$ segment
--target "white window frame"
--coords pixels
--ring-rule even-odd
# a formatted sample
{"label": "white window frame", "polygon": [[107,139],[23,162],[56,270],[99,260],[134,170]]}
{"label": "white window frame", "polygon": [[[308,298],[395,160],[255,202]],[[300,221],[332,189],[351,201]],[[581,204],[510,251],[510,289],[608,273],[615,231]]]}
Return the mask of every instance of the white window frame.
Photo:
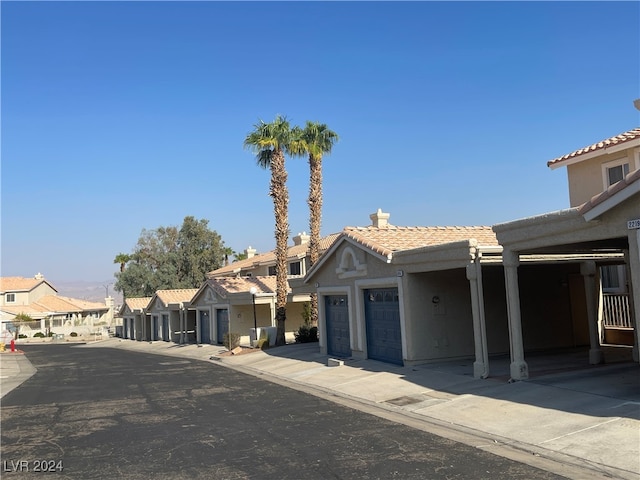
{"label": "white window frame", "polygon": [[[623,157],[618,159],[602,164],[602,170],[603,182],[604,190],[608,189],[611,185],[609,182],[609,170],[616,167],[621,166],[627,165],[628,172],[631,171],[631,167],[630,162],[628,157]],[[622,167],[622,168],[624,173],[624,167]],[[623,174],[623,177],[627,174]]]}
{"label": "white window frame", "polygon": [[14,293],[7,293],[5,299],[6,303],[15,303],[16,301],[16,294]]}

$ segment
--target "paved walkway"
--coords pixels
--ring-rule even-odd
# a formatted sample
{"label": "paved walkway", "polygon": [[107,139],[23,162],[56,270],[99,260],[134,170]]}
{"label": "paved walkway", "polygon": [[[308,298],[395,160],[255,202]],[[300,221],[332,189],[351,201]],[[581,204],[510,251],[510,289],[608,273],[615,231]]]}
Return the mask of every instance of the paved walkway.
{"label": "paved walkway", "polygon": [[[403,423],[571,478],[581,479],[604,478],[640,479],[640,365],[624,362],[595,366],[584,366],[584,356],[562,356],[568,367],[560,371],[550,368],[558,364],[558,358],[546,356],[528,358],[531,372],[540,372],[528,381],[508,383],[508,359],[491,361],[493,376],[484,380],[473,379],[471,362],[460,361],[408,367],[401,367],[369,360],[346,359],[342,366],[328,366],[329,357],[320,354],[318,344],[289,345],[237,356],[221,356],[226,350],[220,346],[177,345],[163,342],[139,342],[117,338],[85,345],[80,348],[107,347],[197,359],[212,362],[327,398],[342,404]],[[24,376],[31,374],[18,355],[2,354],[2,395],[6,393],[6,375],[13,371]],[[18,368],[9,366],[8,358],[17,359]]]}

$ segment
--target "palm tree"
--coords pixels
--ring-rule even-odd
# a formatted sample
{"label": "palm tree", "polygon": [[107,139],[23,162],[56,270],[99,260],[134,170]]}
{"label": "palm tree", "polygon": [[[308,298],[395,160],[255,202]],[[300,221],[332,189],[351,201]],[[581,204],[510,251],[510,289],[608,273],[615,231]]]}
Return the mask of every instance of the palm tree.
{"label": "palm tree", "polygon": [[114,263],[119,263],[120,265],[120,272],[122,273],[125,269],[125,265],[131,260],[131,256],[127,254],[121,253],[120,253],[114,258]]}
{"label": "palm tree", "polygon": [[[313,266],[318,260],[320,255],[320,236],[322,205],[322,159],[324,154],[330,154],[333,146],[338,140],[338,135],[324,124],[307,121],[304,130],[294,129],[294,133],[296,140],[293,144],[293,153],[299,156],[307,153],[310,170],[309,191],[308,201],[310,229],[309,252],[309,267]],[[311,294],[311,321],[317,324],[318,313],[317,294]]]}
{"label": "palm tree", "polygon": [[292,140],[292,131],[286,117],[278,115],[272,123],[266,123],[261,120],[254,126],[254,130],[247,135],[244,141],[244,147],[256,154],[257,164],[264,169],[270,169],[271,177],[269,195],[273,198],[275,223],[276,257],[276,318],[277,324],[276,345],[285,345],[286,302],[288,290],[287,273],[287,245],[289,233],[288,216],[288,209],[289,197],[286,184],[287,178],[287,172],[285,168],[285,153],[289,153]]}

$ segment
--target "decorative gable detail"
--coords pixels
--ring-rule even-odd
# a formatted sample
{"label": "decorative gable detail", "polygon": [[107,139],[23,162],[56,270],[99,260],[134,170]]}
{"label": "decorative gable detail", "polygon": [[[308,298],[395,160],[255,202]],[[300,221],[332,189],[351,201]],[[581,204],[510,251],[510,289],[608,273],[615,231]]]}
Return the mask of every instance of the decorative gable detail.
{"label": "decorative gable detail", "polygon": [[336,270],[337,277],[341,279],[359,276],[367,276],[367,267],[366,263],[360,263],[352,247],[348,246],[342,252],[340,256],[339,266]]}
{"label": "decorative gable detail", "polygon": [[204,303],[209,304],[217,303],[218,301],[217,296],[216,296],[211,288],[207,288],[203,299]]}

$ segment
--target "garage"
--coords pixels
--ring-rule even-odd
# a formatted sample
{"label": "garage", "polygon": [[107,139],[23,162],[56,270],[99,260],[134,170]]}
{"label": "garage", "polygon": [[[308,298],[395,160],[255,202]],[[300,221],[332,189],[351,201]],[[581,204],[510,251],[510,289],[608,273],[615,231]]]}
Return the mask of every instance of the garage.
{"label": "garage", "polygon": [[325,297],[325,313],[327,336],[327,350],[329,355],[341,357],[347,357],[351,356],[348,306],[347,295],[330,295]]}
{"label": "garage", "polygon": [[217,340],[219,344],[223,344],[224,335],[228,333],[229,329],[229,325],[228,310],[226,309],[217,309],[216,314]]}
{"label": "garage", "polygon": [[393,288],[364,290],[365,321],[367,344],[367,358],[395,364],[403,365],[400,316],[398,288]]}

